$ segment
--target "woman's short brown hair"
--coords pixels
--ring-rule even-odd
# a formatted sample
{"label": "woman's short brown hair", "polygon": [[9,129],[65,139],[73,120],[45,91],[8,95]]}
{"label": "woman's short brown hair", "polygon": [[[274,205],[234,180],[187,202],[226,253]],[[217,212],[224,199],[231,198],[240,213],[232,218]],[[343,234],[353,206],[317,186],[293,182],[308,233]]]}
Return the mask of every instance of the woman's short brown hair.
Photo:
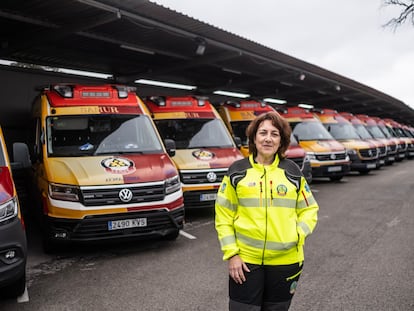
{"label": "woman's short brown hair", "polygon": [[266,120],[270,120],[274,126],[278,129],[281,137],[280,146],[277,152],[280,159],[282,159],[286,157],[285,153],[289,146],[290,142],[290,138],[292,130],[287,120],[275,111],[271,112],[264,113],[258,116],[253,120],[251,122],[247,128],[246,133],[249,143],[249,151],[255,158],[257,155],[257,149],[255,143],[255,137],[258,129],[261,123]]}

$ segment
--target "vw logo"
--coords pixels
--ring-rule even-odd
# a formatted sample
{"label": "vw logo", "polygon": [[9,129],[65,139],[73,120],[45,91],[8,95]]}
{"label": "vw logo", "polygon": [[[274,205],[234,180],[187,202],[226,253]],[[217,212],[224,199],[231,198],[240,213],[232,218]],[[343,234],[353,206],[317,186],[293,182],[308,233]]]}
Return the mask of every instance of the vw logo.
{"label": "vw logo", "polygon": [[368,150],[368,154],[370,157],[374,154],[372,154],[372,150]]}
{"label": "vw logo", "polygon": [[131,201],[133,196],[133,194],[131,190],[127,189],[122,189],[119,193],[119,197],[121,201],[126,203]]}
{"label": "vw logo", "polygon": [[210,182],[215,182],[217,178],[217,175],[213,172],[209,172],[207,175],[207,180]]}
{"label": "vw logo", "polygon": [[330,156],[331,160],[335,160],[336,159],[336,155],[335,154],[331,154]]}

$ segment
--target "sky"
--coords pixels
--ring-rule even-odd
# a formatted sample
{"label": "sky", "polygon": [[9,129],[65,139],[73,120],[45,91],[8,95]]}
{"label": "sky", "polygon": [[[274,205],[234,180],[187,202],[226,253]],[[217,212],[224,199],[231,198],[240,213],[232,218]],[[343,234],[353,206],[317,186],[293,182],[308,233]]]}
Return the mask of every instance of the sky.
{"label": "sky", "polygon": [[159,4],[221,29],[336,73],[378,90],[403,102],[414,109],[414,26],[408,23],[396,28],[383,26],[392,18],[399,16],[400,10],[397,6],[384,6],[382,0],[218,0],[150,0]]}

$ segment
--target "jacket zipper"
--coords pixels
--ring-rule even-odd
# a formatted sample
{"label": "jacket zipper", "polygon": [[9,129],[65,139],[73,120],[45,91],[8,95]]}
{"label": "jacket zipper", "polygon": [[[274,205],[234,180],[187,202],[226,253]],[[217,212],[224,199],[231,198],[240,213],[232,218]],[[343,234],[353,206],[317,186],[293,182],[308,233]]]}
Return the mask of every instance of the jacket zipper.
{"label": "jacket zipper", "polygon": [[[262,265],[264,265],[264,258],[267,240],[268,219],[268,213],[267,194],[267,182],[266,170],[264,166],[264,172],[261,178],[265,177],[264,178],[265,185],[264,194],[265,199],[264,201],[265,215],[265,236],[263,249],[262,254]],[[261,187],[261,198],[262,196],[262,186]],[[260,185],[262,185],[262,181],[261,183],[260,181]]]}

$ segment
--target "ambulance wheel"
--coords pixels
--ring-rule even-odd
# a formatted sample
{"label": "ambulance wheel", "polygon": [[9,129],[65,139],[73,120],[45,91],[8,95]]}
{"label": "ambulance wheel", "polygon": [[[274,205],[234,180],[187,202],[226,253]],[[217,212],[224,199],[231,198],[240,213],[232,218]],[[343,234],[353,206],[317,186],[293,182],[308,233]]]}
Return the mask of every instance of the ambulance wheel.
{"label": "ambulance wheel", "polygon": [[42,223],[41,233],[42,239],[42,243],[43,251],[47,254],[52,254],[56,252],[57,250],[57,243],[52,239],[51,234],[50,226],[47,221],[45,217],[44,216]]}
{"label": "ambulance wheel", "polygon": [[5,297],[10,298],[14,298],[22,295],[24,292],[26,288],[26,273],[22,273],[24,274],[17,280],[16,281],[5,288],[3,294],[4,292]]}
{"label": "ambulance wheel", "polygon": [[172,232],[167,234],[164,238],[166,240],[171,241],[176,240],[179,235],[179,229],[176,230]]}
{"label": "ambulance wheel", "polygon": [[338,175],[340,176],[331,176],[330,179],[332,181],[340,181],[343,177],[343,175]]}

